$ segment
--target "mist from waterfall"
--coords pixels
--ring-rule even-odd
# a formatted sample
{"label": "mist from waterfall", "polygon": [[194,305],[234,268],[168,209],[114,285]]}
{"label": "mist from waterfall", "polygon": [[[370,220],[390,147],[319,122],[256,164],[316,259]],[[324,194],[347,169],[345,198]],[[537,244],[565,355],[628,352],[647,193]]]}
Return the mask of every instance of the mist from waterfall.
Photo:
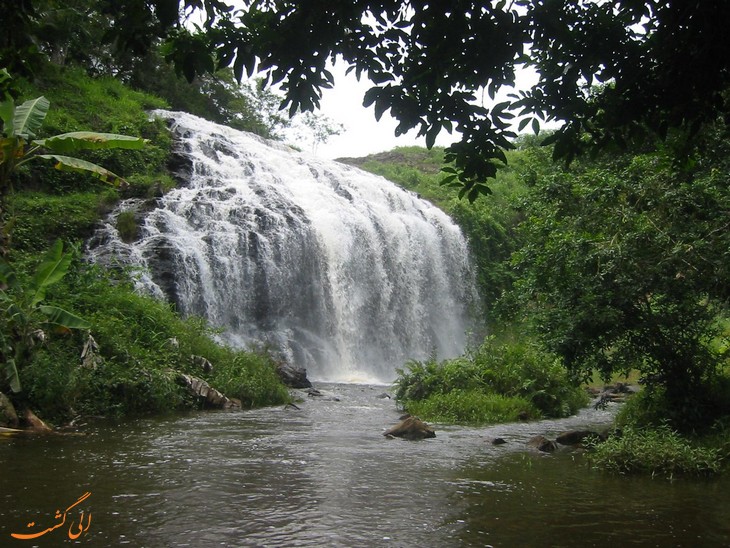
{"label": "mist from waterfall", "polygon": [[[174,302],[183,315],[201,315],[223,330],[222,338],[236,347],[255,342],[272,344],[290,363],[307,368],[309,377],[315,380],[389,382],[407,359],[445,358],[462,354],[470,324],[470,312],[478,301],[465,237],[448,216],[432,204],[382,178],[340,163],[317,159],[247,133],[221,126],[185,113],[156,111],[155,115],[168,119],[176,140],[177,154],[183,165],[181,186],[158,198],[152,208],[142,200],[128,200],[120,204],[90,243],[91,259],[108,264],[116,262],[141,268],[140,289]],[[126,209],[145,211],[138,238],[130,244],[122,242],[115,228],[116,216]]]}

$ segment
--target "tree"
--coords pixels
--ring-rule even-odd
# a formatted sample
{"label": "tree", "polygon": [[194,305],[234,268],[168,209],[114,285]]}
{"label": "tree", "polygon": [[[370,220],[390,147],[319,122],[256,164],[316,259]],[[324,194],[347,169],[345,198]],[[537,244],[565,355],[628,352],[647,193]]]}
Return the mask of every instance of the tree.
{"label": "tree", "polygon": [[698,417],[715,413],[709,388],[728,353],[717,342],[717,322],[730,298],[727,282],[730,270],[727,251],[730,247],[730,190],[727,185],[730,165],[724,158],[728,151],[727,140],[703,140],[705,151],[703,160],[691,168],[676,168],[667,153],[640,154],[578,167],[574,171],[539,175],[524,208],[528,220],[522,225],[524,246],[516,256],[520,293],[547,347],[560,355],[568,369],[583,380],[598,371],[605,379],[616,373],[639,369],[648,387],[664,390],[670,416],[677,426],[695,425]]}
{"label": "tree", "polygon": [[298,127],[296,127],[295,135],[298,141],[311,141],[312,145],[311,149],[313,153],[316,153],[318,145],[322,143],[326,143],[330,137],[339,135],[343,129],[343,126],[324,115],[319,113],[305,112],[300,116]]}
{"label": "tree", "polygon": [[[374,107],[376,118],[388,110],[398,121],[397,134],[416,128],[430,147],[441,130],[460,132],[461,140],[447,149],[446,161],[455,161],[458,170],[449,180],[471,199],[488,190],[485,181],[494,174],[515,133],[511,123],[520,115],[519,130],[530,125],[536,132],[543,121],[562,121],[562,128],[551,136],[556,157],[569,160],[588,149],[624,144],[646,132],[664,136],[674,128],[683,131],[687,146],[703,123],[730,114],[725,94],[730,82],[730,41],[725,39],[730,3],[722,1],[688,2],[677,0],[521,0],[430,2],[426,0],[326,2],[319,0],[249,0],[238,10],[219,0],[118,0],[109,8],[117,14],[113,27],[118,44],[131,48],[142,47],[149,36],[165,36],[171,44],[167,55],[189,79],[213,66],[232,66],[237,78],[262,72],[271,83],[281,83],[290,112],[317,108],[322,91],[335,83],[326,63],[340,57],[358,77],[364,76],[373,83],[363,102]],[[500,89],[514,85],[517,68],[534,68],[539,76],[538,84],[493,106],[483,102],[484,95],[494,98]],[[172,16],[176,7],[204,14],[204,23],[197,29]]]}

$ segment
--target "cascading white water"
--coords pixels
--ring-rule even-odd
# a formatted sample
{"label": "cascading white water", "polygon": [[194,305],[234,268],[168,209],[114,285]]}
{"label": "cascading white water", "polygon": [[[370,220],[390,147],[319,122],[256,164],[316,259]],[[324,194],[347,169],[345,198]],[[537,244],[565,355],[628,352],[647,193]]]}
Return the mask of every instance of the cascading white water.
{"label": "cascading white water", "polygon": [[128,245],[121,241],[114,226],[117,213],[135,206],[134,202],[123,202],[92,242],[89,255],[101,262],[119,261],[143,268],[142,285],[151,293],[171,299],[182,313],[199,315],[225,330],[223,337],[235,346],[261,340],[277,347],[292,364],[307,368],[310,378],[343,381],[390,381],[404,361],[435,355],[442,359],[462,353],[469,327],[469,308],[477,303],[466,242],[459,228],[438,208],[382,178],[340,163],[312,158],[281,145],[183,113],[156,111],[155,115],[169,119],[179,150],[189,167],[184,185],[164,195],[145,216],[138,240]]}

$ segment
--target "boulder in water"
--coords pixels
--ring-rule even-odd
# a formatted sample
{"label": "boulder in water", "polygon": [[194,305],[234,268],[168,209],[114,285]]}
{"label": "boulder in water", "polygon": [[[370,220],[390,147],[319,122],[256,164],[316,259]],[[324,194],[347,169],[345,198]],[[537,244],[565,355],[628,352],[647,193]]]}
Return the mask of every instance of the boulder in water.
{"label": "boulder in water", "polygon": [[25,409],[22,414],[20,424],[26,429],[38,433],[45,433],[52,432],[52,428],[39,418],[29,409]]}
{"label": "boulder in water", "polygon": [[600,434],[594,431],[584,430],[573,430],[571,431],[564,432],[557,436],[556,441],[563,445],[577,445],[583,442],[585,439],[590,437],[601,438]]}
{"label": "boulder in water", "polygon": [[312,384],[307,377],[306,369],[293,366],[285,362],[280,362],[277,366],[276,371],[279,377],[285,385],[291,388],[311,388]]}
{"label": "boulder in water", "polygon": [[384,434],[384,436],[391,437],[399,437],[410,440],[418,440],[426,438],[431,438],[435,437],[435,431],[429,426],[418,418],[413,416],[410,416],[388,430]]}
{"label": "boulder in water", "polygon": [[545,436],[539,435],[528,440],[527,444],[529,447],[533,447],[543,452],[552,452],[557,449],[557,445],[554,441],[547,439]]}

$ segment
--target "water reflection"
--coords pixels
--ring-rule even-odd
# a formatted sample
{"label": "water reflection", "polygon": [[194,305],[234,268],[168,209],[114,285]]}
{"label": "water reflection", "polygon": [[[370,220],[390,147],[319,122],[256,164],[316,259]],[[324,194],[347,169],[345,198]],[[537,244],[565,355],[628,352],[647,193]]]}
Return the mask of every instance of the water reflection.
{"label": "water reflection", "polygon": [[[592,471],[575,452],[546,456],[524,451],[524,441],[533,434],[606,423],[611,415],[592,414],[556,423],[533,423],[480,429],[437,426],[437,438],[417,443],[385,439],[381,433],[395,422],[399,413],[391,400],[378,398],[384,387],[332,385],[322,387],[341,401],[306,400],[299,410],[278,408],[230,413],[205,413],[94,426],[86,436],[17,437],[0,440],[0,545],[5,545],[11,533],[34,517],[50,513],[89,490],[94,520],[84,540],[90,545],[173,546],[486,546],[609,546],[629,544],[659,546],[730,545],[728,481],[674,481],[611,477]],[[505,437],[509,444],[495,448],[487,442],[493,436]]]}

